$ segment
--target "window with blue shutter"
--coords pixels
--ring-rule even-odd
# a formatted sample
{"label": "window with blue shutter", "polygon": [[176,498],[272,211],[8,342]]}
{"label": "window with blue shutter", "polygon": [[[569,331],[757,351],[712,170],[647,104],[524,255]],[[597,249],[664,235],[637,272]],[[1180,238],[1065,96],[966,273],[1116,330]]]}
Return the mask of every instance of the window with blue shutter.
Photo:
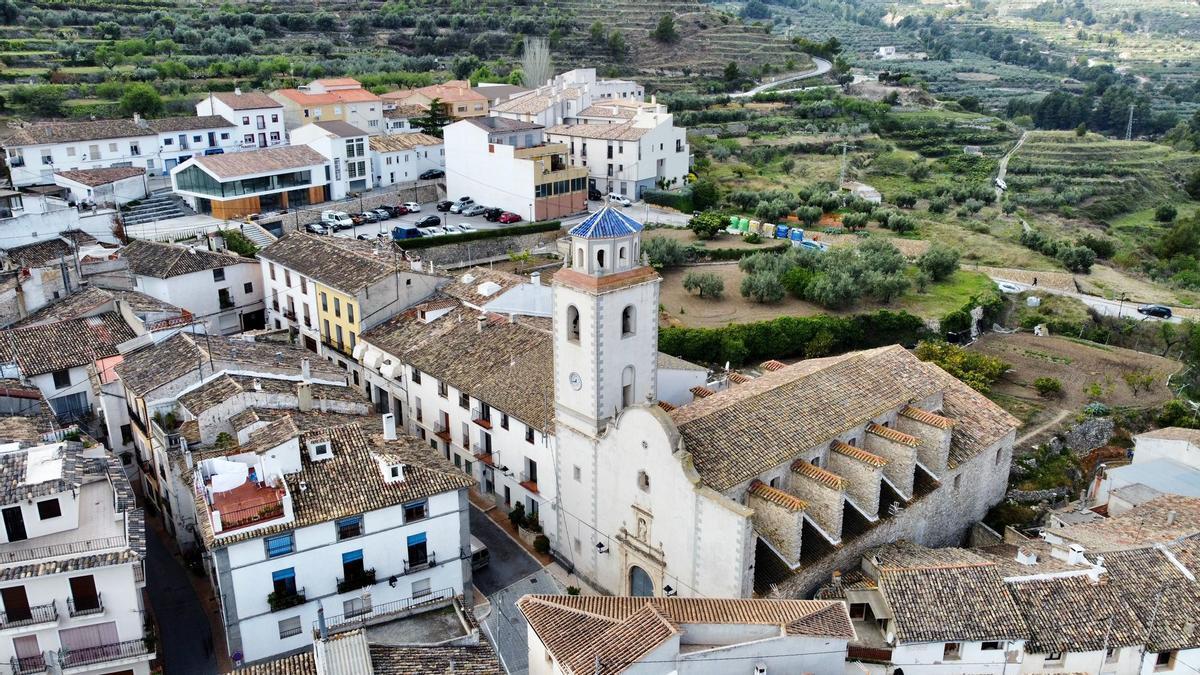
{"label": "window with blue shutter", "polygon": [[266,551],[268,558],[272,558],[288,554],[294,552],[294,542],[292,533],[287,533],[273,536],[265,538]]}
{"label": "window with blue shutter", "polygon": [[417,534],[407,536],[408,565],[412,567],[426,564],[428,561],[428,557],[426,541],[426,534],[424,532]]}
{"label": "window with blue shutter", "polygon": [[286,568],[272,573],[272,578],[274,590],[277,595],[291,595],[296,593],[296,585],[295,572],[294,568]]}
{"label": "window with blue shutter", "polygon": [[342,560],[344,564],[350,562],[361,560],[363,559],[363,552],[360,548],[359,550],[357,550],[346,552],[342,554]]}

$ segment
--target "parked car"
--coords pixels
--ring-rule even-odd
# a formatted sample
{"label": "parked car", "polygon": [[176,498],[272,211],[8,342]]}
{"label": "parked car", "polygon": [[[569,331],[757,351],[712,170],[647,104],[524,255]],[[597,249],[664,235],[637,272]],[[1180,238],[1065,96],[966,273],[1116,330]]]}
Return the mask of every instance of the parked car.
{"label": "parked car", "polygon": [[626,196],[614,193],[610,193],[607,200],[611,203],[615,203],[625,207],[631,206],[632,203],[630,199]]}
{"label": "parked car", "polygon": [[471,203],[463,207],[460,212],[462,215],[470,217],[480,215],[486,211],[486,207],[478,204]]}
{"label": "parked car", "polygon": [[1164,305],[1154,304],[1139,306],[1137,310],[1140,314],[1150,317],[1165,319],[1170,319],[1173,315],[1172,309]]}
{"label": "parked car", "polygon": [[1020,286],[1010,282],[997,282],[997,287],[1001,292],[1011,294],[1020,293],[1022,290]]}
{"label": "parked car", "polygon": [[436,209],[441,212],[446,212],[450,210],[454,202],[447,200],[442,200],[436,203]]}
{"label": "parked car", "polygon": [[459,234],[463,231],[457,226],[452,224],[444,225],[444,229],[446,234]]}
{"label": "parked car", "polygon": [[372,211],[368,211],[357,215],[363,221],[356,224],[371,223],[376,223],[380,221],[379,216]]}
{"label": "parked car", "polygon": [[422,231],[425,236],[444,236],[448,233],[443,227],[437,226],[433,226],[435,227],[423,228],[422,227]]}
{"label": "parked car", "polygon": [[520,222],[522,220],[521,216],[511,212],[505,212],[499,217],[498,221],[501,223],[508,224]]}
{"label": "parked car", "polygon": [[396,217],[408,214],[409,210],[402,205],[395,205],[393,206],[388,206],[384,207],[389,211],[392,217]]}
{"label": "parked car", "polygon": [[392,218],[392,213],[388,208],[384,207],[380,207],[373,211],[380,220],[386,220]]}
{"label": "parked car", "polygon": [[470,233],[479,231],[475,227],[467,223],[459,223],[457,226],[462,233]]}
{"label": "parked car", "polygon": [[392,228],[392,238],[395,240],[418,238],[424,234],[414,225],[402,224]]}
{"label": "parked car", "polygon": [[475,203],[472,197],[464,195],[465,196],[461,196],[455,201],[459,203]]}
{"label": "parked car", "polygon": [[322,235],[328,234],[329,230],[325,226],[320,223],[309,223],[304,225],[304,229],[310,233]]}
{"label": "parked car", "polygon": [[603,199],[603,194],[597,189],[593,187],[589,187],[588,192],[588,199],[594,201],[598,201]]}
{"label": "parked car", "polygon": [[441,218],[434,215],[430,215],[422,218],[415,223],[416,227],[424,228],[429,227],[437,226],[441,224]]}
{"label": "parked car", "polygon": [[432,179],[441,178],[445,176],[445,171],[438,169],[430,169],[423,172],[419,175],[419,179],[423,180],[427,180]]}
{"label": "parked car", "polygon": [[[450,207],[450,213],[458,214],[463,213],[465,209],[475,206],[479,206],[472,201],[457,201]],[[480,206],[481,210],[485,207]]]}
{"label": "parked car", "polygon": [[322,212],[321,217],[321,223],[327,227],[336,230],[340,230],[349,228],[353,226],[354,222],[346,212],[327,210]]}
{"label": "parked car", "polygon": [[402,205],[411,213],[416,213],[421,211],[421,207],[419,203],[414,202],[410,201],[411,202],[406,202]]}
{"label": "parked car", "polygon": [[503,209],[492,207],[486,209],[484,213],[484,218],[490,222],[495,222],[499,220],[500,216],[504,213]]}
{"label": "parked car", "polygon": [[489,550],[480,540],[471,535],[471,568],[475,570],[488,566],[490,559],[490,554]]}

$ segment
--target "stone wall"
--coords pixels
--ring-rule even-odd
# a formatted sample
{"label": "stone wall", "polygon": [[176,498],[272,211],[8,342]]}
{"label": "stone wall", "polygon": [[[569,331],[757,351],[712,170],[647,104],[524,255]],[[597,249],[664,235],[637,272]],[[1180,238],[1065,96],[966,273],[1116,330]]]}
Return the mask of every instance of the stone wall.
{"label": "stone wall", "polygon": [[831,471],[847,480],[846,492],[856,505],[870,515],[879,514],[880,486],[884,469],[840,453],[832,449],[829,454],[828,466]]}
{"label": "stone wall", "polygon": [[754,510],[753,521],[755,530],[769,541],[787,561],[795,564],[800,558],[804,511],[789,509],[750,491],[747,505]]}
{"label": "stone wall", "polygon": [[413,250],[410,255],[432,262],[438,267],[460,267],[500,260],[506,260],[510,252],[554,250],[554,243],[562,234],[561,230],[544,232],[455,243]]}
{"label": "stone wall", "polygon": [[921,443],[918,447],[918,458],[923,465],[938,476],[942,475],[946,468],[950,449],[952,429],[931,425],[903,415],[898,415],[896,419],[896,429],[920,439]]}
{"label": "stone wall", "polygon": [[864,436],[865,449],[890,461],[883,467],[882,472],[888,479],[900,492],[907,497],[913,494],[915,464],[917,457],[917,448],[867,432]]}
{"label": "stone wall", "polygon": [[788,492],[808,502],[809,507],[807,513],[829,536],[836,540],[841,536],[845,488],[835,488],[828,484],[793,470],[789,477]]}
{"label": "stone wall", "polygon": [[1107,445],[1113,436],[1115,425],[1111,417],[1097,417],[1088,419],[1074,426],[1065,433],[1062,439],[1065,446],[1077,454],[1085,454],[1096,448]]}

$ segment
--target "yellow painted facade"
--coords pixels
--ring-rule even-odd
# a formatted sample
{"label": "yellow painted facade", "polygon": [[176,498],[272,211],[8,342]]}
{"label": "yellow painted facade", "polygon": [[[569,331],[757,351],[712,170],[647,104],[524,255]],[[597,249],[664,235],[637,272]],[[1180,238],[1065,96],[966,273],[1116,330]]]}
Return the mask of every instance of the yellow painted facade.
{"label": "yellow painted facade", "polygon": [[322,343],[328,347],[335,349],[345,355],[351,356],[358,339],[362,318],[357,298],[320,283],[314,283],[317,296],[318,325]]}

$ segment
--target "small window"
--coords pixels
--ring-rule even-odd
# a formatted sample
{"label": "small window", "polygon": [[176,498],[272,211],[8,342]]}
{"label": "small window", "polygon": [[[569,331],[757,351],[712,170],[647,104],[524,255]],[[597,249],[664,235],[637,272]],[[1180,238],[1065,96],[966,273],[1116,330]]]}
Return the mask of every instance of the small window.
{"label": "small window", "polygon": [[954,642],[944,644],[944,649],[943,660],[960,660],[962,657],[962,643]]}
{"label": "small window", "polygon": [[648,492],[650,488],[650,480],[648,474],[644,471],[638,471],[638,488],[645,492]]}
{"label": "small window", "polygon": [[291,532],[265,538],[266,553],[268,558],[272,558],[289,554],[294,552],[294,540]]}
{"label": "small window", "polygon": [[279,638],[282,639],[302,634],[301,616],[297,616],[278,621]]}
{"label": "small window", "polygon": [[997,466],[1001,464],[1003,457],[1003,448],[997,448],[995,455],[995,463]]}
{"label": "small window", "polygon": [[953,485],[955,490],[958,490],[960,486],[961,480],[961,474],[959,474],[954,477]]}
{"label": "small window", "polygon": [[416,501],[403,505],[405,523],[423,519],[428,517],[428,504],[427,500]]}
{"label": "small window", "polygon": [[525,439],[527,443],[532,444],[534,443],[534,431],[533,427],[526,425]]}
{"label": "small window", "polygon": [[359,536],[363,534],[363,519],[361,515],[338,519],[336,525],[338,540],[342,540]]}
{"label": "small window", "polygon": [[1063,659],[1063,652],[1049,652],[1046,656],[1044,661],[1047,663],[1056,662],[1061,662]]}
{"label": "small window", "polygon": [[509,428],[509,417],[507,413],[501,413],[501,426],[504,430]]}
{"label": "small window", "polygon": [[581,482],[581,468],[578,466],[573,466],[573,477],[576,482]]}
{"label": "small window", "polygon": [[1178,651],[1163,651],[1165,652],[1160,652],[1155,655],[1155,670],[1170,670],[1175,668]]}
{"label": "small window", "polygon": [[461,408],[466,409],[470,409],[470,396],[466,393],[460,391],[459,400],[459,404]]}
{"label": "small window", "polygon": [[622,337],[627,337],[633,335],[636,327],[635,322],[636,319],[635,308],[631,305],[624,307],[622,314],[621,321],[622,333]]}
{"label": "small window", "polygon": [[131,424],[121,425],[120,429],[122,445],[127,445],[133,443],[134,441]]}
{"label": "small window", "polygon": [[412,590],[411,597],[416,598],[425,596],[431,594],[431,580],[427,578],[412,582]]}
{"label": "small window", "polygon": [[393,478],[400,478],[400,468],[398,465],[390,466],[390,476]]}
{"label": "small window", "polygon": [[437,387],[437,391],[439,396],[443,398],[448,398],[448,388],[447,384],[443,381],[439,381]]}
{"label": "small window", "polygon": [[412,370],[411,379],[414,384],[421,384],[421,374],[419,370],[414,367]]}
{"label": "small window", "polygon": [[213,277],[215,282],[220,282],[225,280],[225,272],[224,268],[217,268],[213,270]]}
{"label": "small window", "polygon": [[249,294],[253,293],[253,282],[246,282],[243,286],[244,293]]}
{"label": "small window", "polygon": [[58,498],[53,498],[37,502],[37,507],[40,520],[52,519],[61,516],[61,507]]}
{"label": "small window", "polygon": [[63,370],[54,371],[52,375],[53,377],[53,382],[56,389],[62,389],[70,386],[71,384],[69,369],[61,369]]}
{"label": "small window", "polygon": [[567,338],[569,341],[578,343],[580,339],[580,323],[579,310],[573,305],[569,305],[567,313],[566,326]]}
{"label": "small window", "polygon": [[981,645],[981,650],[986,651],[1002,650],[1004,647],[1002,642],[996,641],[984,641]]}
{"label": "small window", "polygon": [[605,267],[605,251],[601,249],[597,251],[596,256],[597,269],[602,271]]}
{"label": "small window", "polygon": [[849,603],[849,615],[852,620],[865,620],[867,603]]}

